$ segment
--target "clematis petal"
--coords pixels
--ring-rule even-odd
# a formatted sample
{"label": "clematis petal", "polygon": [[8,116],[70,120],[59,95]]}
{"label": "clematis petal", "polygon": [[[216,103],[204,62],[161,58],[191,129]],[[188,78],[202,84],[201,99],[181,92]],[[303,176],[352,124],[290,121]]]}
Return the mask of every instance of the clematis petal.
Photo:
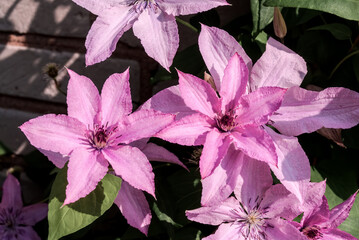
{"label": "clematis petal", "polygon": [[277,156],[275,148],[273,141],[269,135],[260,127],[251,126],[247,126],[245,130],[242,130],[242,132],[234,131],[230,135],[237,149],[241,150],[247,155],[252,158],[272,164],[277,166]]}
{"label": "clematis petal", "polygon": [[[322,204],[318,206],[315,208],[310,208],[308,209],[304,208],[306,211],[304,213],[302,220],[301,219],[302,226],[312,226],[316,225],[319,226],[324,223],[324,224],[328,222],[329,218],[329,208],[327,200],[325,196],[324,197],[324,193],[320,192],[316,194],[323,197],[322,198]],[[319,198],[316,196],[314,191],[312,191],[312,194],[308,194],[307,200],[308,199],[312,200],[311,197],[315,197],[313,198],[315,199]]]}
{"label": "clematis petal", "polygon": [[103,158],[102,154],[97,151],[91,150],[84,148],[78,148],[71,153],[68,168],[67,176],[68,184],[66,188],[66,198],[63,205],[66,205],[75,202],[81,198],[86,196],[95,189],[97,185],[102,179],[106,174],[108,170],[108,162]]}
{"label": "clematis petal", "polygon": [[248,80],[248,69],[243,60],[236,52],[233,57],[229,61],[227,66],[224,71],[224,74],[222,82],[222,87],[220,91],[220,95],[222,100],[222,112],[227,112],[234,109],[237,106],[241,96],[246,92]]}
{"label": "clematis petal", "polygon": [[124,180],[121,185],[121,188],[114,202],[119,208],[121,212],[126,219],[129,225],[139,230],[147,236],[148,230],[152,217],[150,208],[143,192],[140,190],[134,188]]}
{"label": "clematis petal", "polygon": [[203,207],[196,209],[192,210],[188,210],[186,211],[186,215],[189,220],[194,221],[205,224],[216,225],[218,225],[224,222],[236,221],[237,216],[233,211],[234,208],[235,210],[238,206],[238,202],[234,197],[230,197],[224,201],[219,203],[218,204],[213,206]]}
{"label": "clematis petal", "polygon": [[12,174],[8,174],[8,175],[3,184],[2,188],[3,190],[1,203],[1,207],[6,208],[22,209],[23,204],[21,196],[21,189],[19,181]]}
{"label": "clematis petal", "polygon": [[218,165],[227,152],[230,143],[230,139],[226,135],[221,133],[216,129],[214,128],[207,134],[200,160],[199,164],[201,177],[203,179],[209,176]]}
{"label": "clematis petal", "polygon": [[118,41],[125,31],[131,28],[134,22],[138,17],[138,12],[131,10],[132,6],[128,7],[124,6],[123,7],[112,10],[101,14],[96,20],[93,24],[87,36],[85,44],[87,50],[86,57],[86,65],[92,65],[99,62],[103,61],[109,57],[115,49]]}
{"label": "clematis petal", "polygon": [[162,10],[166,12],[167,14],[176,16],[181,15],[195,14],[196,13],[206,11],[219,6],[230,5],[224,0],[203,0],[199,1],[195,0],[181,0],[183,1],[179,2],[176,0],[168,0],[164,1],[158,1],[158,4]]}
{"label": "clematis petal", "polygon": [[239,103],[237,111],[236,111],[238,122],[241,125],[253,124],[260,125],[264,124],[268,122],[269,118],[281,105],[286,89],[274,87],[262,87],[255,91],[241,97]]}
{"label": "clematis petal", "polygon": [[270,37],[266,45],[266,50],[260,58],[253,67],[251,74],[250,85],[251,91],[254,91],[260,87],[267,86],[273,86],[285,88],[289,88],[295,86],[299,86],[302,82],[307,72],[306,64],[303,58],[282,44]]}
{"label": "clematis petal", "polygon": [[299,201],[295,195],[291,193],[281,184],[277,184],[269,187],[265,193],[262,201],[260,205],[261,209],[266,209],[265,218],[284,218],[288,220],[291,220],[298,216],[301,212],[301,205]]}
{"label": "clematis petal", "polygon": [[330,211],[329,220],[327,224],[326,224],[328,228],[337,228],[349,215],[349,213],[355,201],[356,196],[358,192],[357,190],[351,197],[350,196],[347,200],[340,204],[336,206],[332,209]]}
{"label": "clematis petal", "polygon": [[252,159],[247,156],[242,157],[242,162],[240,166],[240,170],[237,170],[238,174],[237,181],[234,191],[236,198],[245,206],[251,209],[257,204],[257,200],[262,198],[267,189],[273,184],[273,182],[271,174],[270,169],[266,163]]}
{"label": "clematis petal", "polygon": [[37,203],[39,204],[35,204],[22,208],[22,209],[21,213],[18,219],[19,219],[19,224],[27,225],[29,226],[33,226],[38,222],[45,218],[46,218],[48,210],[48,204],[44,203]]}
{"label": "clematis petal", "polygon": [[201,240],[246,240],[241,231],[242,227],[232,223],[224,223],[219,226],[215,233],[204,238]]}
{"label": "clematis petal", "polygon": [[68,71],[70,78],[68,85],[67,95],[68,115],[70,117],[76,118],[87,126],[92,126],[94,123],[96,115],[99,111],[100,105],[100,96],[98,90],[91,80],[84,76],[79,75],[73,71],[72,72],[69,68]]}
{"label": "clematis petal", "polygon": [[284,136],[276,133],[271,129],[267,127],[265,127],[266,132],[270,135],[273,140],[278,158],[278,162],[277,166],[270,164],[271,169],[276,176],[287,189],[295,195],[302,202],[304,202],[305,197],[310,179],[310,167],[309,160],[306,155],[298,141],[297,138]]}
{"label": "clematis petal", "polygon": [[169,15],[164,12],[160,11],[155,11],[151,8],[145,8],[139,16],[138,21],[135,22],[133,26],[133,31],[135,35],[140,39],[143,46],[146,52],[150,57],[154,59],[164,67],[168,72],[179,45],[179,40],[178,29],[176,21],[174,15]]}
{"label": "clematis petal", "polygon": [[86,9],[94,14],[99,15],[104,14],[104,10],[105,11],[119,4],[118,1],[119,0],[108,0],[104,1],[92,0],[71,0],[80,6]]}
{"label": "clematis petal", "polygon": [[147,158],[138,148],[127,146],[121,146],[117,149],[106,148],[102,151],[106,159],[109,161],[115,172],[118,175],[132,186],[136,188],[147,192],[155,197],[155,192],[154,175],[152,171],[152,167]]}
{"label": "clematis petal", "polygon": [[178,120],[184,116],[187,115],[195,113],[195,112],[186,105],[181,95],[178,84],[177,85],[165,89],[159,92],[152,97],[143,104],[139,109],[151,109],[165,113],[176,113],[176,120]]}
{"label": "clematis petal", "polygon": [[248,70],[251,71],[252,66],[252,62],[236,39],[234,38],[225,31],[218,28],[208,26],[201,24],[201,32],[199,36],[199,48],[207,67],[211,74],[214,79],[216,87],[219,92],[221,88],[221,82],[224,74],[224,70],[228,64],[229,59],[237,52],[242,58],[247,66]]}
{"label": "clematis petal", "polygon": [[126,71],[120,74],[114,74],[109,77],[104,84],[101,94],[101,111],[102,123],[110,126],[116,124],[125,116],[129,115],[132,111],[132,104],[130,88],[129,79],[129,68]]}
{"label": "clematis petal", "polygon": [[304,240],[308,240],[306,236],[299,232],[300,231],[287,221],[280,218],[275,218],[267,220],[267,224],[271,225],[273,227],[270,227],[266,228],[266,233],[268,240],[284,240],[289,239]]}
{"label": "clematis petal", "polygon": [[145,138],[151,137],[173,122],[175,116],[171,114],[166,114],[154,111],[155,110],[140,110],[133,113],[124,119],[121,126],[119,132],[120,136],[118,136],[118,141],[122,143],[129,143],[140,139]]}
{"label": "clematis petal", "polygon": [[38,235],[32,228],[33,227],[23,226],[17,226],[16,228],[16,232],[15,236],[8,238],[4,238],[7,239],[13,239],[30,240],[41,240],[41,239]]}
{"label": "clematis petal", "polygon": [[240,151],[236,150],[233,145],[230,145],[229,149],[219,165],[215,168],[212,174],[206,178],[201,180],[202,182],[202,187],[201,206],[209,206],[217,204],[230,196],[236,186],[237,180],[241,171],[244,160],[245,155]]}
{"label": "clematis petal", "polygon": [[170,125],[154,136],[163,139],[170,142],[188,146],[199,145],[204,144],[206,135],[213,127],[214,121],[206,116],[200,113],[198,114],[194,114],[184,117],[178,121],[174,122]]}
{"label": "clematis petal", "polygon": [[190,74],[182,73],[181,71],[177,71],[179,76],[179,86],[181,93],[183,99],[187,106],[194,110],[204,114],[212,118],[220,111],[220,101],[214,89],[208,83],[203,80],[196,77]]}
{"label": "clematis petal", "polygon": [[63,115],[48,114],[29,120],[19,127],[26,136],[32,145],[38,148],[45,150],[59,153],[63,155],[69,155],[76,148],[88,142],[85,140],[86,126],[82,123],[76,119]]}
{"label": "clematis petal", "polygon": [[69,159],[69,157],[56,152],[49,151],[38,148],[38,150],[48,158],[55,166],[59,168],[63,168],[66,163]]}
{"label": "clematis petal", "polygon": [[310,91],[297,87],[291,87],[286,93],[281,106],[271,118],[273,122],[273,126],[277,128],[280,132],[286,135],[294,136],[315,131],[323,127],[330,128],[351,128],[359,123],[359,93],[353,91],[345,88],[335,87],[337,88],[328,88],[320,92],[314,91]]}
{"label": "clematis petal", "polygon": [[358,240],[358,239],[354,237],[350,234],[343,231],[339,229],[330,229],[328,230],[322,234],[322,239],[329,240]]}
{"label": "clematis petal", "polygon": [[144,148],[140,149],[147,157],[150,161],[164,162],[176,164],[184,168],[188,171],[189,171],[187,167],[179,160],[177,156],[166,149],[153,143],[147,143]]}

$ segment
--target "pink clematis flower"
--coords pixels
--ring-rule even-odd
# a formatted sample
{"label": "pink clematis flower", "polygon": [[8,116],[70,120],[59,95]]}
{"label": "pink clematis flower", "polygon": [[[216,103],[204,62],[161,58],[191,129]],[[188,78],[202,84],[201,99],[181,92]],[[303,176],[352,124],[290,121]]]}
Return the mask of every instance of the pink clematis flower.
{"label": "pink clematis flower", "polygon": [[[298,55],[280,43],[271,38],[268,40],[266,50],[260,59],[252,67],[252,61],[235,39],[226,32],[218,28],[202,25],[202,30],[199,37],[199,47],[207,67],[211,74],[216,88],[220,94],[226,89],[227,67],[235,54],[239,54],[248,68],[249,80],[245,90],[251,94],[264,87],[278,87],[287,89],[280,107],[270,114],[267,122],[262,122],[263,129],[273,142],[278,161],[276,165],[269,161],[269,165],[276,176],[287,189],[294,194],[303,202],[306,194],[310,178],[310,166],[308,158],[298,142],[296,136],[302,133],[313,132],[323,127],[330,128],[350,128],[359,123],[359,93],[343,88],[329,88],[319,92],[309,91],[299,87],[307,71],[305,61]],[[219,200],[227,198],[233,191],[240,167],[235,159],[240,158],[242,153],[227,153],[234,158],[225,158],[219,163],[213,174],[202,181],[203,187],[202,204],[207,205]],[[165,113],[178,113],[176,119],[183,122],[182,117],[193,114],[191,107],[185,100],[178,86],[173,86],[160,92],[148,101],[143,108],[159,110]],[[188,131],[181,130],[187,134],[182,138],[189,138],[187,145],[201,145],[201,138],[196,139],[195,133],[200,132],[199,125],[182,124]],[[241,83],[239,78],[232,80],[232,90],[236,89]],[[264,125],[273,125],[281,134],[276,132]]]}
{"label": "pink clematis flower", "polygon": [[284,219],[291,220],[299,214],[299,202],[295,196],[285,189],[282,184],[273,185],[270,170],[267,164],[253,159],[245,161],[244,167],[245,181],[239,181],[234,191],[235,197],[230,197],[214,205],[202,207],[194,210],[186,211],[186,216],[191,220],[205,224],[216,225],[220,225],[215,233],[203,239],[206,240],[233,240],[240,239],[244,240],[248,239],[255,240],[285,240],[289,239],[306,240],[306,237],[301,234],[292,224]]}
{"label": "pink clematis flower", "polygon": [[108,0],[104,1],[90,0],[72,0],[77,4],[85,8],[90,11],[98,17],[92,26],[88,34],[85,45],[87,49],[86,60],[86,65],[91,65],[103,61],[109,57],[115,49],[118,41],[123,34],[133,26],[134,33],[140,40],[147,54],[158,62],[168,70],[171,65],[179,44],[179,39],[177,26],[175,16],[191,14],[208,10],[219,6],[230,5],[224,0],[183,0],[179,1],[175,0]]}
{"label": "pink clematis flower", "polygon": [[[318,195],[322,196],[322,200],[317,202],[317,205],[313,205],[309,208],[307,208],[300,223],[296,222],[291,223],[298,228],[308,239],[313,240],[327,239],[344,240],[356,240],[358,239],[349,234],[337,228],[347,218],[352,207],[354,203],[357,192],[352,195],[352,196],[342,203],[329,210],[328,202],[324,195],[324,191]],[[312,197],[317,197],[318,192],[312,192]],[[323,187],[325,191],[325,184]]]}
{"label": "pink clematis flower", "polygon": [[161,131],[157,136],[168,141],[184,145],[196,145],[203,144],[204,146],[200,161],[200,167],[201,177],[205,178],[212,174],[213,170],[217,167],[221,160],[226,154],[231,142],[236,148],[251,157],[277,166],[277,156],[273,142],[271,138],[261,126],[269,121],[269,116],[275,112],[280,106],[281,102],[286,90],[278,87],[266,87],[260,88],[252,93],[246,94],[246,90],[248,79],[248,70],[246,65],[242,59],[238,54],[234,54],[224,71],[223,82],[222,87],[219,91],[220,99],[210,84],[194,76],[178,71],[179,79],[179,87],[181,96],[188,107],[193,110],[193,114],[184,117]]}
{"label": "pink clematis flower", "polygon": [[40,240],[40,238],[37,234],[32,228],[36,223],[43,219],[47,216],[48,206],[44,203],[40,203],[24,207],[21,197],[21,190],[20,185],[18,181],[13,175],[9,174],[6,179],[3,185],[2,199],[0,205],[0,238],[10,240]]}
{"label": "pink clematis flower", "polygon": [[[123,181],[119,192],[114,202],[119,208],[121,212],[126,219],[129,225],[140,230],[143,234],[147,235],[152,216],[150,208],[143,192],[133,187],[125,181]],[[179,165],[188,170],[185,166],[175,155],[164,148],[157,145],[153,143],[147,143],[146,145],[146,140],[140,140],[130,144],[139,148],[147,157],[151,161],[167,162]]]}
{"label": "pink clematis flower", "polygon": [[111,75],[104,84],[101,95],[91,80],[74,72],[69,70],[70,77],[67,96],[68,110],[68,116],[50,114],[30,120],[20,127],[31,143],[47,156],[57,167],[62,168],[68,159],[68,184],[66,190],[66,198],[63,205],[75,202],[80,198],[84,197],[94,190],[99,181],[106,175],[110,163],[117,175],[134,187],[155,196],[154,176],[151,165],[143,152],[136,147],[131,147],[130,143],[139,139],[150,137],[172,122],[174,117],[169,114],[165,114],[150,110],[137,111],[131,114],[132,108],[129,81],[129,73],[127,69],[124,73]]}

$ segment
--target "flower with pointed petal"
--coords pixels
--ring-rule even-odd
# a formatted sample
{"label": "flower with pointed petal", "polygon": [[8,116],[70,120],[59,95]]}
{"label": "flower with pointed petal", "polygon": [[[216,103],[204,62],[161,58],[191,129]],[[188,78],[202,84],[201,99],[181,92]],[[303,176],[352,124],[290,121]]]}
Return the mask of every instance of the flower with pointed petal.
{"label": "flower with pointed petal", "polygon": [[[320,200],[305,209],[306,210],[300,223],[296,222],[291,223],[298,228],[307,239],[314,240],[336,239],[337,240],[356,240],[358,239],[349,234],[337,228],[347,218],[352,207],[355,201],[356,196],[358,192],[356,192],[344,202],[334,207],[333,209],[329,210],[328,202],[324,194],[324,190],[320,193],[316,192],[311,192],[311,194],[308,198],[312,197],[317,198],[318,195],[322,197]],[[323,187],[325,191],[325,184]]]}
{"label": "flower with pointed petal", "polygon": [[[186,216],[191,220],[205,224],[216,225],[220,225],[215,233],[205,238],[207,240],[233,240],[238,239],[249,240],[284,240],[288,239],[305,240],[306,238],[294,227],[284,219],[292,219],[300,213],[299,202],[294,195],[288,191],[280,184],[276,185],[272,185],[272,179],[268,165],[256,160],[245,160],[244,168],[248,172],[244,172],[252,179],[247,178],[245,182],[240,182],[236,185],[234,193],[236,198],[231,197],[214,205],[202,207],[194,210],[186,211]],[[258,176],[251,172],[259,173]]]}
{"label": "flower with pointed petal", "polygon": [[91,65],[103,61],[109,57],[115,49],[118,41],[124,33],[133,26],[134,33],[140,40],[147,54],[158,62],[168,70],[171,65],[179,44],[179,39],[177,26],[175,16],[191,14],[208,10],[219,6],[230,5],[224,0],[184,0],[180,1],[174,0],[108,0],[104,1],[90,0],[72,0],[77,4],[85,8],[98,16],[88,33],[85,45],[87,49],[86,58],[86,64]]}
{"label": "flower with pointed petal", "polygon": [[121,74],[113,74],[106,81],[103,87],[101,96],[91,80],[68,69],[70,76],[67,99],[68,107],[68,116],[50,114],[33,119],[25,123],[20,127],[31,143],[41,151],[58,167],[62,168],[68,159],[68,184],[66,190],[66,198],[63,205],[75,202],[80,198],[84,197],[94,190],[99,181],[107,174],[109,163],[117,174],[135,188],[146,191],[155,197],[154,176],[151,165],[143,152],[136,147],[131,147],[130,143],[139,139],[150,137],[173,121],[173,115],[156,112],[152,110],[145,110],[137,111],[131,114],[132,108],[129,80],[129,69]]}
{"label": "flower with pointed petal", "polygon": [[0,204],[0,238],[10,240],[40,240],[40,238],[37,234],[32,228],[35,224],[43,219],[47,216],[48,206],[44,203],[40,203],[24,207],[21,197],[21,190],[20,185],[17,179],[9,173],[3,185],[3,189],[2,200]]}

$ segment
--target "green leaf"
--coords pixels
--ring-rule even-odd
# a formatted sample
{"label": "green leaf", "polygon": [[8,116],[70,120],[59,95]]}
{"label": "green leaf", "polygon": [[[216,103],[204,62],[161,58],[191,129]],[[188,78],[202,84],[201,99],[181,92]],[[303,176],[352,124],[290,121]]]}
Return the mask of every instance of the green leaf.
{"label": "green leaf", "polygon": [[67,167],[64,167],[58,174],[53,184],[50,196],[48,217],[49,225],[49,240],[58,239],[62,237],[75,232],[90,224],[103,214],[107,210],[111,207],[117,195],[121,185],[121,178],[108,174],[101,180],[94,191],[84,198],[82,198],[76,202],[62,207],[65,197],[65,191],[67,183]]}
{"label": "green leaf", "polygon": [[159,220],[167,223],[175,227],[182,227],[182,225],[177,223],[169,216],[165,213],[160,210],[155,202],[154,201],[152,208]]}
{"label": "green leaf", "polygon": [[253,22],[253,34],[255,35],[262,30],[272,21],[273,17],[274,11],[273,7],[268,7],[263,5],[264,0],[252,0],[251,3],[251,7]]}
{"label": "green leaf", "polygon": [[4,147],[6,146],[4,145],[0,142],[0,156],[2,156],[8,154],[9,152],[8,148]]}
{"label": "green leaf", "polygon": [[346,40],[351,38],[352,33],[351,29],[347,26],[343,24],[335,23],[331,24],[328,24],[315,27],[308,29],[309,30],[325,30],[330,32],[336,39],[341,40]]}
{"label": "green leaf", "polygon": [[266,0],[264,3],[265,6],[270,6],[275,7],[273,6],[286,7],[297,7],[323,11],[326,12],[331,13],[346,19],[359,21],[359,0],[339,0],[341,1],[335,0]]}

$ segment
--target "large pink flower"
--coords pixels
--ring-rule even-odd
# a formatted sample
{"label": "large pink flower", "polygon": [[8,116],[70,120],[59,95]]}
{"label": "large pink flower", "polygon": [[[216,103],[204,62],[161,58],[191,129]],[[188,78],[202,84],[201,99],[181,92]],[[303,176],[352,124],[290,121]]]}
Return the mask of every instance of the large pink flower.
{"label": "large pink flower", "polygon": [[0,205],[0,239],[15,240],[21,239],[28,240],[40,240],[40,238],[36,232],[32,228],[35,224],[43,219],[47,216],[47,212],[48,208],[47,204],[43,203],[34,204],[29,206],[23,207],[23,203],[21,197],[21,190],[20,185],[18,181],[13,175],[9,174],[6,179],[3,185],[2,190],[3,188],[2,199]]}
{"label": "large pink flower", "polygon": [[69,70],[70,77],[67,96],[68,110],[68,116],[50,114],[30,120],[20,127],[31,143],[47,156],[57,167],[62,168],[68,159],[68,184],[66,190],[66,198],[64,204],[68,204],[76,201],[80,198],[84,197],[94,190],[99,181],[106,175],[110,163],[117,175],[136,188],[147,192],[155,196],[154,176],[151,166],[146,156],[139,148],[128,145],[133,141],[152,136],[173,121],[173,115],[160,113],[151,110],[145,110],[137,111],[131,114],[132,106],[130,91],[128,70],[121,74],[113,74],[108,78],[103,87],[101,96],[92,81]]}
{"label": "large pink flower", "polygon": [[199,208],[194,210],[186,211],[188,219],[205,224],[216,225],[220,225],[215,233],[205,238],[207,240],[232,240],[239,239],[244,240],[248,239],[263,240],[285,240],[289,239],[306,240],[306,237],[301,234],[297,229],[284,219],[291,220],[297,216],[300,212],[300,204],[296,197],[287,190],[281,184],[273,185],[270,170],[267,164],[253,159],[242,159],[242,177],[236,186],[234,193],[236,198],[230,197],[213,205]]}
{"label": "large pink flower", "polygon": [[118,41],[123,34],[133,26],[134,33],[140,40],[147,54],[158,62],[168,70],[171,65],[179,44],[179,39],[177,26],[175,16],[195,13],[208,10],[216,7],[229,4],[224,0],[183,0],[179,1],[175,0],[107,0],[103,1],[93,0],[73,0],[74,2],[99,16],[91,27],[86,40],[87,55],[86,53],[86,64],[91,65],[102,61],[108,58],[115,49]]}
{"label": "large pink flower", "polygon": [[[280,43],[271,38],[268,40],[266,50],[260,59],[252,67],[252,62],[243,49],[234,38],[224,31],[214,27],[208,27],[203,24],[199,39],[199,47],[206,64],[214,80],[215,86],[223,100],[227,102],[223,92],[229,93],[229,97],[235,99],[234,92],[243,92],[245,88],[249,95],[253,94],[264,87],[278,87],[287,89],[280,107],[270,114],[267,122],[261,122],[265,132],[263,135],[269,135],[274,144],[278,162],[275,166],[272,161],[267,161],[275,175],[288,190],[293,193],[302,201],[305,197],[310,178],[310,167],[308,159],[295,136],[302,133],[315,131],[323,127],[332,128],[350,128],[359,123],[359,93],[343,88],[329,88],[319,92],[308,91],[299,87],[307,71],[305,61],[298,55]],[[214,170],[212,175],[201,181],[203,185],[202,204],[210,204],[221,199],[227,198],[232,192],[239,174],[240,168],[237,161],[227,158],[222,160]],[[178,113],[176,120],[180,123],[185,123],[186,116],[194,114],[191,103],[186,100],[182,89],[176,85],[160,92],[149,100],[142,108],[153,109],[168,113]],[[184,137],[180,144],[197,145],[204,143],[203,136],[210,132],[202,127],[205,123],[195,125],[187,120],[187,131],[179,132]],[[247,67],[249,79],[248,85],[244,86],[240,77],[231,79],[232,83],[228,88],[228,78],[234,76],[228,74],[228,67],[236,54],[240,55]],[[239,159],[243,153],[228,153]],[[276,132],[265,125],[273,125],[281,134]],[[220,142],[212,139],[214,145],[221,146]],[[240,72],[244,68],[237,68],[236,72]],[[262,153],[258,151],[258,155],[262,157]],[[206,105],[210,101],[205,99]],[[257,108],[262,110],[262,106]]]}

